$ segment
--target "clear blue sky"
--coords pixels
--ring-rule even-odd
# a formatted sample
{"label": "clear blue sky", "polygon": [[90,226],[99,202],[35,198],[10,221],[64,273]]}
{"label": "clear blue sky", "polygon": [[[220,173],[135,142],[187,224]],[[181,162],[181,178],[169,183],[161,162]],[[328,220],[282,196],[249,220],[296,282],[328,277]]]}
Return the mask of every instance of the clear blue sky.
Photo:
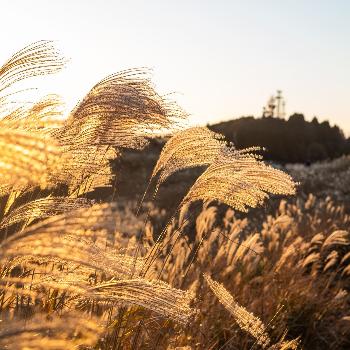
{"label": "clear blue sky", "polygon": [[62,94],[70,106],[86,92],[94,83],[107,74],[127,68],[144,66],[154,68],[154,81],[160,93],[177,92],[176,99],[191,115],[191,122],[198,124],[210,123],[244,115],[259,115],[268,97],[278,89],[282,89],[286,100],[287,113],[303,112],[309,120],[315,115],[322,120],[327,119],[339,125],[350,135],[350,0],[273,0],[238,1],[150,0],[146,1],[70,0],[53,1],[35,0],[1,0],[0,36],[1,40],[0,60],[4,61],[8,56],[28,43],[42,39],[57,40],[65,55],[71,59],[68,68],[58,76],[48,79],[46,90]]}

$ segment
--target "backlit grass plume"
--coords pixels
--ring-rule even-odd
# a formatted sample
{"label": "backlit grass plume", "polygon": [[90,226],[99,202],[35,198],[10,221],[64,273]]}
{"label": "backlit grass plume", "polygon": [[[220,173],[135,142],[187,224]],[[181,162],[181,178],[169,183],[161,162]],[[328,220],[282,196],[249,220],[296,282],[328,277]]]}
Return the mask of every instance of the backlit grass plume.
{"label": "backlit grass plume", "polygon": [[175,104],[169,103],[154,91],[145,70],[127,70],[107,77],[96,84],[71,113],[64,127],[58,137],[62,143],[68,145],[73,144],[77,147],[94,146],[109,146],[133,148],[138,149],[142,148],[148,143],[147,138],[152,136],[160,130],[170,130],[186,116]]}
{"label": "backlit grass plume", "polygon": [[38,186],[45,188],[49,183],[49,174],[53,172],[59,172],[64,160],[60,148],[54,140],[40,133],[35,133],[18,128],[7,127],[7,123],[0,121],[0,170],[1,174],[0,185],[0,193],[6,193],[12,185],[15,188],[22,188],[28,186]]}
{"label": "backlit grass plume", "polygon": [[20,239],[6,246],[4,262],[9,261],[10,266],[23,265],[32,265],[36,263],[43,264],[55,263],[62,264],[74,264],[85,268],[84,270],[87,276],[98,272],[110,277],[124,278],[128,278],[139,275],[145,259],[121,253],[112,248],[102,248],[91,239],[81,238],[79,236],[84,236],[84,231],[75,231],[75,235],[57,235],[37,234]]}
{"label": "backlit grass plume", "polygon": [[218,200],[240,211],[246,212],[248,207],[255,207],[262,204],[269,194],[295,194],[295,184],[290,176],[285,173],[266,164],[260,160],[252,153],[244,153],[240,151],[235,152],[229,149],[218,157],[196,181],[187,194],[181,203],[183,204],[197,200],[211,201],[212,200]]}
{"label": "backlit grass plume", "polygon": [[[70,206],[82,206],[83,208],[68,211],[63,214],[52,217],[28,227],[24,230],[13,235],[0,243],[0,260],[10,263],[12,266],[38,263],[74,263],[89,268],[88,274],[98,271],[110,277],[127,278],[138,275],[144,263],[143,258],[131,256],[121,253],[110,247],[103,247],[95,240],[100,239],[105,242],[107,238],[114,234],[116,226],[117,213],[113,204],[101,204],[88,207],[88,201],[83,199],[68,199],[60,203],[56,198],[51,201],[47,200],[32,202],[34,208],[41,202],[46,203],[40,209],[47,215],[51,209],[51,214],[60,209],[65,211]],[[23,218],[31,206],[28,204],[16,210],[5,217],[3,225],[8,225]],[[51,207],[56,202],[56,208]]]}
{"label": "backlit grass plume", "polygon": [[[1,175],[0,184],[0,194],[6,194],[13,185],[17,189],[29,186],[39,186],[43,188],[48,185],[48,173],[58,170],[63,160],[61,151],[55,140],[48,138],[44,131],[51,123],[47,117],[53,117],[53,111],[59,103],[57,99],[51,96],[29,107],[24,105],[13,109],[6,100],[17,92],[13,91],[4,92],[16,83],[27,78],[55,73],[64,67],[65,61],[50,41],[43,40],[32,44],[17,52],[0,68],[0,112],[2,116],[0,123],[0,171]],[[41,131],[33,134],[32,130]]]}
{"label": "backlit grass plume", "polygon": [[215,133],[204,127],[193,127],[177,133],[172,137],[170,139],[163,148],[156,165],[155,166],[152,175],[153,178],[160,172],[159,183],[163,182],[172,174],[177,171],[187,168],[211,164],[217,157],[221,149],[227,146],[222,135]]}
{"label": "backlit grass plume", "polygon": [[7,114],[2,118],[2,122],[6,122],[7,127],[23,129],[27,131],[39,132],[42,134],[50,134],[53,130],[62,126],[63,124],[63,103],[61,99],[58,95],[50,94],[41,99],[37,102],[32,104],[28,104],[21,106]]}
{"label": "backlit grass plume", "polygon": [[156,136],[161,131],[171,132],[178,127],[185,115],[183,111],[174,103],[168,101],[156,93],[145,70],[128,70],[107,77],[96,84],[79,104],[74,108],[61,128],[52,131],[52,135],[59,143],[64,151],[69,154],[69,158],[61,172],[56,174],[57,181],[69,183],[71,191],[76,191],[78,185],[86,182],[88,187],[107,186],[112,176],[108,171],[110,160],[116,158],[117,154],[116,148],[125,148],[141,149],[149,142],[148,138]]}
{"label": "backlit grass plume", "polygon": [[0,229],[10,226],[17,223],[25,221],[28,222],[37,219],[41,219],[57,215],[62,213],[71,211],[81,207],[87,208],[91,206],[91,202],[84,198],[77,198],[55,197],[48,197],[31,201],[24,204],[14,209],[0,221]]}
{"label": "backlit grass plume", "polygon": [[69,235],[79,237],[92,238],[96,238],[100,235],[104,236],[109,232],[113,233],[115,228],[115,210],[116,206],[110,203],[111,204],[96,204],[88,208],[82,208],[49,218],[43,221],[28,227],[24,230],[13,235],[0,243],[0,250],[7,249],[15,243],[25,239],[30,239],[30,237],[37,237],[40,235],[48,237],[58,235],[58,236]]}
{"label": "backlit grass plume", "polygon": [[119,153],[116,149],[108,146],[86,146],[82,147],[68,146],[60,146],[66,156],[66,159],[59,172],[55,172],[51,174],[50,179],[51,183],[63,183],[68,185],[70,195],[81,195],[99,186],[110,186],[113,174],[112,176],[110,165],[110,161],[118,157]]}
{"label": "backlit grass plume", "polygon": [[[191,292],[173,288],[168,284],[162,281],[150,280],[143,278],[132,278],[116,279],[116,278],[91,285],[91,279],[93,275],[84,274],[84,270],[78,268],[76,271],[59,273],[46,272],[46,274],[42,273],[36,278],[33,279],[3,278],[9,284],[1,287],[0,288],[15,295],[24,296],[29,296],[33,298],[39,298],[44,291],[55,290],[65,293],[67,299],[66,303],[73,307],[81,309],[85,307],[89,304],[112,305],[119,307],[128,306],[138,306],[152,311],[161,317],[169,318],[176,322],[186,324],[196,311],[189,306],[192,301],[194,296]],[[14,288],[16,284],[22,287],[18,289]]]}
{"label": "backlit grass plume", "polygon": [[98,300],[115,302],[122,305],[137,305],[153,311],[162,316],[168,317],[179,323],[187,323],[195,311],[189,307],[194,296],[189,292],[173,288],[168,284],[160,281],[147,280],[143,278],[128,279],[112,281],[100,284],[90,288],[87,295]]}
{"label": "backlit grass plume", "polygon": [[176,133],[165,145],[155,166],[150,181],[159,173],[155,194],[160,184],[166,180],[169,176],[179,170],[200,166],[208,167],[192,187],[182,203],[198,200],[210,200],[217,199],[241,211],[247,211],[248,206],[255,207],[263,202],[269,193],[276,194],[295,194],[295,184],[290,176],[279,170],[275,169],[261,161],[261,156],[255,153],[260,147],[253,147],[237,151],[232,144],[227,144],[222,135],[215,133],[204,127],[195,127]]}
{"label": "backlit grass plume", "polygon": [[219,283],[215,281],[208,275],[204,273],[204,277],[210,288],[216,296],[220,302],[231,314],[241,329],[245,330],[247,332],[256,339],[256,341],[262,348],[266,349],[271,343],[270,337],[267,333],[264,325],[259,318],[258,318],[237,303],[229,292]]}
{"label": "backlit grass plume", "polygon": [[161,153],[152,173],[150,182],[158,175],[159,175],[154,193],[155,195],[159,187],[169,176],[176,172],[184,169],[208,165],[214,161],[222,149],[226,147],[226,143],[222,135],[215,133],[204,127],[193,127],[176,133],[169,140],[162,149]]}
{"label": "backlit grass plume", "polygon": [[54,46],[51,41],[42,40],[29,45],[16,53],[0,68],[0,93],[18,81],[31,77],[55,73],[63,68],[65,64],[65,61]]}

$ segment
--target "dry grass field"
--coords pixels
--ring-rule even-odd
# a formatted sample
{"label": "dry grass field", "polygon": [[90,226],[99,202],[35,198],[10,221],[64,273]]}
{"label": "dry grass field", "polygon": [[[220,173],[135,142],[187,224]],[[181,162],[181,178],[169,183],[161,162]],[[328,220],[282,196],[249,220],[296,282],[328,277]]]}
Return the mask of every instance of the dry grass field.
{"label": "dry grass field", "polygon": [[[299,186],[290,175],[263,162],[259,146],[238,151],[220,135],[204,127],[184,128],[186,114],[174,103],[157,94],[150,81],[148,71],[130,70],[111,75],[97,83],[67,116],[62,115],[62,103],[56,95],[47,96],[32,104],[13,104],[11,100],[16,92],[16,83],[29,78],[57,72],[66,64],[50,42],[42,41],[33,44],[12,56],[0,69],[0,349],[327,349],[348,349],[350,345],[349,277],[350,273],[350,217],[342,203],[325,196],[296,194]],[[170,136],[148,177],[143,198],[126,203],[118,194],[118,170],[114,173],[110,163],[123,157],[125,149],[146,152],[151,139],[166,132]],[[171,213],[156,205],[164,187],[174,174],[197,168],[197,175]],[[349,174],[348,159],[329,165],[335,175],[321,181],[335,183],[336,173]],[[321,173],[320,165],[308,170],[290,169],[299,181],[304,181],[305,171],[312,171],[316,178]],[[103,188],[109,200],[94,199],[93,191]],[[267,213],[263,206],[271,199],[277,204]],[[133,176],[120,174],[133,186]],[[348,179],[338,179],[343,192]],[[170,196],[168,202],[176,201]]]}

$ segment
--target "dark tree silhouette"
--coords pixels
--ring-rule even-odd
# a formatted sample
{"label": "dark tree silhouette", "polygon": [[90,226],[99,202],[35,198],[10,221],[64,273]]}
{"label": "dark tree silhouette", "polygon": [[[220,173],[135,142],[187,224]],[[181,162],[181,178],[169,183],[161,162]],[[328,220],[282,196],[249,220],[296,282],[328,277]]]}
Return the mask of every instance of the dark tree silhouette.
{"label": "dark tree silhouette", "polygon": [[305,120],[304,114],[296,113],[290,116],[288,120],[269,117],[258,118],[250,117],[245,117],[209,126],[212,130],[224,134],[228,140],[233,142],[239,148],[243,148],[258,145],[265,147],[267,151],[265,157],[268,159],[284,163],[292,163],[299,162],[306,163],[336,158],[344,154],[350,154],[350,139],[346,139],[341,129],[337,126],[331,126],[328,121],[319,122],[315,116],[311,122]]}

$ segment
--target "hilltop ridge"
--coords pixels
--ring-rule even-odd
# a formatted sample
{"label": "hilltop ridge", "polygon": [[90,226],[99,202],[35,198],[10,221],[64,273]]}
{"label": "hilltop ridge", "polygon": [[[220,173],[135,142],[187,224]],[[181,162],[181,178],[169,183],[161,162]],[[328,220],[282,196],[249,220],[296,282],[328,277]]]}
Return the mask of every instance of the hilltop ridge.
{"label": "hilltop ridge", "polygon": [[311,163],[316,161],[331,160],[350,153],[350,138],[346,138],[342,130],[337,125],[331,126],[328,121],[319,122],[315,116],[312,121],[306,121],[303,114],[294,113],[287,119],[268,117],[257,118],[251,117],[243,117],[207,126],[214,131],[222,134],[239,149],[258,145],[265,148],[264,158],[282,163]]}

